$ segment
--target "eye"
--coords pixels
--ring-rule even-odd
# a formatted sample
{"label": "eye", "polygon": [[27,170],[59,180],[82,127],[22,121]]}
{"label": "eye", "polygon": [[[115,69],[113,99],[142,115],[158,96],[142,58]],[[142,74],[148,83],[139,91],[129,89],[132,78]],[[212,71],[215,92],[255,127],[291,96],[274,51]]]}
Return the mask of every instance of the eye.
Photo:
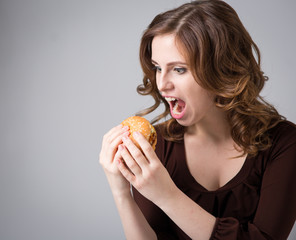
{"label": "eye", "polygon": [[158,71],[156,72],[161,72],[161,68],[158,66],[154,65],[153,70]]}
{"label": "eye", "polygon": [[175,71],[180,74],[182,74],[186,72],[188,70],[185,68],[181,67],[178,67],[174,68],[174,70]]}

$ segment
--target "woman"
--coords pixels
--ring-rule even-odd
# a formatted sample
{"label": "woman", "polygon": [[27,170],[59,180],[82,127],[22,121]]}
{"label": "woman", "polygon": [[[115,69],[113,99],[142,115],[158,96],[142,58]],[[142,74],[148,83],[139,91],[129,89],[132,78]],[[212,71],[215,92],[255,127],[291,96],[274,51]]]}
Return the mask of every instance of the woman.
{"label": "woman", "polygon": [[[141,134],[133,134],[144,152],[136,148],[128,136],[128,129],[120,125],[110,130],[104,137],[99,160],[105,171],[119,212],[127,239],[257,239],[286,239],[295,221],[296,211],[296,179],[294,173],[296,166],[296,128],[294,124],[285,120],[273,107],[262,99],[259,94],[267,79],[260,68],[260,54],[258,48],[240,21],[235,11],[223,1],[210,0],[208,1],[194,1],[156,16],[143,35],[140,48],[140,59],[144,75],[143,84],[138,87],[138,92],[143,95],[151,95],[155,100],[154,106],[142,112],[141,116],[153,111],[163,102],[165,106],[165,112],[156,118],[155,123],[170,115],[172,117],[157,125],[158,141],[155,152]],[[130,183],[133,187],[131,194]]]}

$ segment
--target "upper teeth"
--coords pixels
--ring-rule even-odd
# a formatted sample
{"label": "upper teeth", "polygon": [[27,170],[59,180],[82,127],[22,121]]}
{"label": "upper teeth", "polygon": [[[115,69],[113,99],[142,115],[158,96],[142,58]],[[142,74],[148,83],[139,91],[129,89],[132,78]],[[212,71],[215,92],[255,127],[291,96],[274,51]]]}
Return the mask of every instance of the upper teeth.
{"label": "upper teeth", "polygon": [[169,101],[167,102],[172,101],[176,101],[178,99],[171,97],[165,97],[166,101]]}

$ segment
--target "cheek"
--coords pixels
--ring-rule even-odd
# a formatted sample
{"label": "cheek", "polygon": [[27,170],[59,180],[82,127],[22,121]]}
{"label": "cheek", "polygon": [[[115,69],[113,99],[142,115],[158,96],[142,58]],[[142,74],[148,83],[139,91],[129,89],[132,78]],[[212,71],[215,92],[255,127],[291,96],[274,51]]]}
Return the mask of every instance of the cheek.
{"label": "cheek", "polygon": [[203,89],[199,89],[198,91],[193,91],[190,96],[191,96],[193,107],[197,108],[200,110],[206,110],[212,107],[216,106],[215,103],[214,99],[215,99],[214,95],[209,93]]}

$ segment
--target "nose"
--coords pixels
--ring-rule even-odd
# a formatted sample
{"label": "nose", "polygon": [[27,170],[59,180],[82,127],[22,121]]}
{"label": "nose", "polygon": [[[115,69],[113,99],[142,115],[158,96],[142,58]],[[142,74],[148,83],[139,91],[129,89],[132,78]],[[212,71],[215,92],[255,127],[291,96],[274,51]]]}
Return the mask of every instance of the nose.
{"label": "nose", "polygon": [[167,91],[172,89],[173,88],[173,84],[169,77],[165,72],[160,72],[162,73],[157,73],[156,75],[156,79],[158,90],[161,92],[167,92]]}

